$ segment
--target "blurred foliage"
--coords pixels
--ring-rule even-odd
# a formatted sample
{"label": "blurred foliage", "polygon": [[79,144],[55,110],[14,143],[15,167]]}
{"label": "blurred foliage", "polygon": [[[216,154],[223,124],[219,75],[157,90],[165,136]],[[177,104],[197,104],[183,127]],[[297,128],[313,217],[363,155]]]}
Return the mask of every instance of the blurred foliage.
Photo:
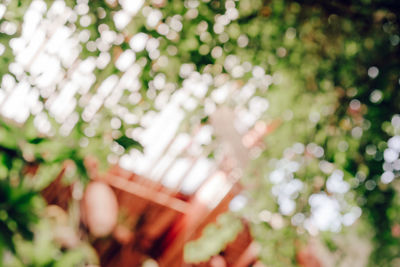
{"label": "blurred foliage", "polygon": [[[44,188],[57,177],[63,167],[62,162],[75,158],[75,162],[80,160],[70,154],[65,146],[56,146],[57,142],[44,138],[36,136],[32,124],[26,123],[22,132],[20,127],[14,127],[12,123],[6,124],[2,120],[0,143],[1,172],[0,183],[0,258],[3,266],[79,266],[87,262],[97,262],[96,257],[92,249],[82,242],[81,247],[70,249],[63,248],[54,240],[53,231],[50,231],[49,222],[43,209],[47,206],[38,191]],[[80,176],[74,172],[65,175],[67,179],[71,174],[75,180]],[[85,169],[84,174],[80,174],[84,181],[88,180]]]}
{"label": "blurred foliage", "polygon": [[1,216],[0,226],[1,228],[1,235],[0,250],[3,251],[4,247],[11,249],[14,253],[16,250],[13,240],[14,234],[19,233],[24,239],[33,239],[33,234],[30,224],[36,222],[38,219],[35,210],[34,199],[36,196],[36,192],[27,190],[20,186],[12,187],[9,180],[0,180]]}
{"label": "blurred foliage", "polygon": [[210,224],[203,230],[201,237],[195,240],[190,242],[185,246],[184,253],[184,258],[185,262],[190,263],[197,263],[207,261],[211,256],[216,255],[223,251],[230,242],[234,241],[238,233],[243,230],[243,225],[239,218],[234,215],[230,213],[226,213],[219,216],[216,223]]}
{"label": "blurred foliage", "polygon": [[69,249],[62,248],[54,239],[54,229],[52,229],[52,225],[49,219],[45,217],[42,217],[39,223],[35,225],[34,229],[35,233],[35,237],[31,240],[25,240],[19,237],[14,237],[16,249],[13,255],[8,253],[5,254],[3,260],[3,266],[11,267],[34,266],[47,266],[56,267],[79,266],[85,266],[85,263],[97,264],[97,256],[95,251],[90,245],[83,243],[73,248]]}
{"label": "blurred foliage", "polygon": [[[391,228],[399,219],[389,218],[389,210],[398,209],[398,202],[393,200],[398,191],[392,186],[383,184],[381,180],[383,159],[382,154],[387,147],[386,140],[397,133],[389,132],[384,128],[396,113],[400,112],[398,103],[399,75],[399,49],[398,42],[399,30],[398,3],[391,1],[376,1],[359,5],[353,2],[337,1],[330,3],[323,1],[289,1],[285,4],[278,1],[266,2],[264,9],[269,10],[267,18],[257,17],[249,23],[249,27],[257,20],[263,20],[263,27],[268,30],[259,33],[248,42],[261,47],[256,58],[269,59],[267,66],[273,73],[280,72],[282,82],[272,87],[266,94],[271,104],[268,116],[273,118],[280,117],[284,122],[278,130],[266,139],[267,148],[259,159],[253,163],[254,170],[248,180],[258,189],[253,194],[255,203],[272,203],[265,194],[266,185],[258,186],[269,171],[263,162],[271,158],[280,158],[288,145],[298,142],[305,144],[315,143],[323,148],[324,154],[320,159],[328,161],[345,173],[344,179],[349,182],[357,195],[354,198],[362,208],[364,213],[363,217],[371,223],[375,232],[376,249],[371,256],[370,262],[371,266],[391,266],[391,262],[399,256],[398,238],[392,235]],[[321,176],[309,170],[297,176],[315,191]],[[369,155],[368,147],[376,148],[375,153]],[[371,75],[374,65],[379,74]],[[320,169],[317,163],[313,170]],[[273,262],[274,254],[270,254]],[[253,176],[260,176],[258,180]]]}
{"label": "blurred foliage", "polygon": [[[95,68],[96,80],[89,92],[91,98],[103,81],[114,74],[121,79],[123,72],[115,66],[119,56],[131,48],[129,40],[141,31],[156,44],[154,48],[136,52],[136,61],[141,67],[139,75],[139,100],[132,101],[135,92],[125,90],[118,109],[113,109],[103,105],[92,121],[82,119],[84,104],[76,109],[79,120],[68,135],[62,134],[61,127],[51,115],[46,113],[52,127],[50,134],[43,134],[35,128],[32,115],[23,126],[6,120],[0,122],[0,156],[1,206],[2,248],[15,252],[14,239],[18,236],[32,239],[32,225],[38,219],[33,199],[40,198],[35,192],[47,186],[57,175],[66,160],[72,160],[75,167],[66,175],[68,182],[79,181],[85,185],[89,177],[84,162],[85,156],[94,155],[99,159],[101,168],[105,168],[130,149],[144,150],[141,144],[132,138],[131,131],[141,124],[126,122],[118,110],[127,110],[140,117],[148,112],[161,109],[155,101],[155,97],[167,91],[167,96],[179,88],[188,76],[183,70],[197,71],[214,79],[208,88],[207,96],[220,85],[217,81],[227,76],[241,85],[249,82],[256,86],[255,95],[268,100],[269,108],[260,118],[267,122],[277,120],[281,122],[277,130],[264,139],[264,148],[252,162],[244,178],[249,203],[242,213],[253,225],[253,234],[262,246],[261,259],[271,266],[295,266],[296,244],[307,241],[309,230],[298,224],[294,224],[295,218],[312,216],[309,198],[315,194],[340,199],[344,214],[357,205],[363,209],[362,220],[371,226],[375,250],[370,257],[370,266],[391,266],[400,254],[399,237],[391,231],[400,221],[399,182],[382,183],[382,173],[388,169],[397,177],[399,173],[385,165],[384,155],[390,137],[400,135],[399,114],[400,33],[399,28],[400,5],[397,0],[329,1],[288,0],[194,1],[148,1],[124,28],[118,28],[113,17],[124,8],[116,1],[90,1],[87,13],[77,15],[66,24],[78,34],[84,31],[90,32],[88,39],[82,42],[80,56],[82,60],[108,53],[111,62],[103,68]],[[194,261],[203,260],[222,249],[240,227],[233,223],[221,225],[210,226],[200,241],[188,245],[184,254]],[[301,181],[302,187],[292,198],[296,205],[293,211],[283,215],[276,195],[272,194],[271,174],[282,164],[291,161],[299,164],[299,168],[291,172],[287,179]],[[0,35],[0,42],[5,48],[0,60],[0,77],[9,72],[9,67],[15,57],[8,42],[21,34],[23,17],[31,1],[7,1],[7,11],[1,19],[0,24],[15,23],[15,33]],[[343,180],[351,186],[350,191],[345,194],[330,193],[326,184],[334,170],[339,171]],[[94,46],[102,37],[104,27],[120,36],[103,51]],[[203,104],[196,111],[199,123],[207,123],[208,117]],[[161,19],[154,26],[147,22],[149,16],[161,12]],[[60,257],[68,261],[76,258],[74,250]],[[165,79],[163,90],[155,86],[155,79]],[[64,1],[72,10],[78,5],[74,1]],[[18,216],[27,210],[27,220],[22,221]],[[25,170],[38,165],[38,172],[32,173]],[[165,35],[160,25],[168,25],[169,32]],[[337,247],[326,235],[328,247]],[[90,19],[89,26],[81,22],[83,17]],[[113,119],[120,123],[112,127],[109,122]],[[303,152],[295,153],[299,145],[303,147]],[[47,98],[40,98],[46,107]],[[54,1],[46,1],[48,8]]]}

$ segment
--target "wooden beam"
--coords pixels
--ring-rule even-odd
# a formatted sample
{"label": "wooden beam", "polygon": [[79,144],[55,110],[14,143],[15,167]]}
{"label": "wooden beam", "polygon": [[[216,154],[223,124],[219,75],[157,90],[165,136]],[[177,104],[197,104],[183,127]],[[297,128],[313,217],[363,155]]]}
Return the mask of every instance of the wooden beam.
{"label": "wooden beam", "polygon": [[105,177],[100,178],[100,180],[104,181],[114,187],[119,189],[130,193],[134,195],[149,201],[174,210],[181,213],[185,213],[189,207],[188,203],[182,200],[176,198],[166,193],[158,191],[148,187],[120,177],[116,175],[109,174]]}
{"label": "wooden beam", "polygon": [[249,266],[257,260],[257,258],[259,250],[259,245],[254,242],[253,242],[249,244],[249,245],[243,252],[240,256],[239,258],[236,262],[232,267],[245,267]]}

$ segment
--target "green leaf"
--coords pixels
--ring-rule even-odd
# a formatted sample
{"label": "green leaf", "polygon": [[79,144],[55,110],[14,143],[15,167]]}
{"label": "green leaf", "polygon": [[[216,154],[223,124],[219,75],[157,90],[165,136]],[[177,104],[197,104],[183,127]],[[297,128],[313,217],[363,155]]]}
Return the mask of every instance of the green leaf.
{"label": "green leaf", "polygon": [[202,123],[200,124],[204,124],[208,122],[209,118],[209,116],[206,116],[202,118],[200,122]]}
{"label": "green leaf", "polygon": [[29,139],[29,143],[34,144],[38,144],[44,141],[45,140],[46,140],[45,138],[37,137],[35,138],[34,138],[30,140]]}
{"label": "green leaf", "polygon": [[143,152],[143,147],[139,142],[135,140],[125,136],[122,136],[115,140],[118,144],[122,146],[126,149],[130,149],[133,148],[138,150],[141,152]]}

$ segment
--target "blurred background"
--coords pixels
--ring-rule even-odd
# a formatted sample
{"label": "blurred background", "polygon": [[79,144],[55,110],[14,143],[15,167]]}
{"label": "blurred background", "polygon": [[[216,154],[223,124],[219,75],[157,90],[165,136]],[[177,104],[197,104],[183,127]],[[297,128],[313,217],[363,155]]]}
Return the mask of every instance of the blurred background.
{"label": "blurred background", "polygon": [[306,266],[400,266],[400,63],[400,3],[396,0],[325,1],[293,0],[76,0],[1,0],[0,5],[0,266],[158,266],[241,267]]}

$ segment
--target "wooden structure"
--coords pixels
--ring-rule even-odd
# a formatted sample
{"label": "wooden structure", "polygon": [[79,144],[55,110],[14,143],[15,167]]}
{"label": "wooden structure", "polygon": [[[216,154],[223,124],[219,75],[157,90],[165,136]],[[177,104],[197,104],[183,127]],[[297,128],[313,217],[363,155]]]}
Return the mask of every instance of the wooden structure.
{"label": "wooden structure", "polygon": [[[118,224],[110,236],[103,238],[93,238],[93,244],[99,255],[101,266],[140,266],[143,261],[149,258],[155,259],[162,266],[213,266],[212,261],[198,264],[183,263],[183,249],[186,242],[198,238],[206,225],[215,221],[220,214],[228,210],[230,202],[241,188],[236,180],[225,195],[212,210],[194,195],[188,196],[175,192],[147,179],[122,169],[115,165],[107,174],[101,177],[96,177],[95,180],[103,182],[109,185],[116,195],[119,206],[119,219]],[[244,230],[239,234],[235,241],[228,245],[222,254],[228,266],[243,267],[255,261],[256,255],[252,249],[253,244],[247,224],[245,224]],[[71,198],[71,186],[64,186],[61,181],[62,171],[59,176],[50,186],[43,190],[42,194],[50,204],[55,204],[65,209],[68,202]]]}
{"label": "wooden structure", "polygon": [[[118,203],[118,222],[110,236],[100,238],[91,237],[92,242],[99,255],[101,266],[141,266],[143,261],[150,258],[156,260],[159,266],[171,267],[192,266],[221,266],[244,267],[256,262],[257,256],[257,246],[253,243],[247,223],[243,222],[245,226],[243,230],[232,243],[225,248],[218,257],[211,258],[208,262],[193,264],[183,262],[183,253],[184,245],[189,241],[200,237],[203,229],[210,223],[215,222],[218,216],[228,210],[231,200],[240,192],[241,188],[239,181],[242,169],[248,160],[248,149],[255,146],[260,138],[276,127],[275,123],[270,127],[264,124],[256,126],[243,137],[236,132],[231,122],[233,114],[228,110],[220,110],[217,115],[211,118],[215,134],[222,139],[228,149],[224,151],[218,163],[201,183],[193,193],[186,194],[178,189],[182,182],[178,181],[178,187],[169,188],[162,184],[162,180],[154,180],[124,169],[118,166],[113,166],[107,173],[102,175],[97,172],[96,163],[88,161],[88,168],[93,180],[105,184],[111,188]],[[43,193],[49,204],[55,204],[65,208],[72,191],[70,187],[63,189],[61,184],[62,172],[59,176]],[[251,139],[247,147],[242,143],[243,138]],[[83,211],[82,227],[89,232],[85,225],[85,215]],[[173,139],[162,153],[167,154]],[[184,148],[189,151],[192,142]],[[62,191],[67,193],[61,194],[54,193]],[[181,179],[185,179],[186,172]]]}
{"label": "wooden structure", "polygon": [[[206,204],[201,202],[195,195],[187,196],[169,190],[144,178],[123,170],[115,166],[105,177],[99,179],[111,186],[116,194],[119,203],[120,213],[126,216],[121,220],[110,238],[96,240],[94,244],[100,255],[102,266],[139,266],[143,260],[150,257],[157,260],[160,266],[191,266],[183,261],[183,248],[186,242],[199,237],[202,231],[207,224],[214,222],[219,215],[228,210],[229,203],[239,191],[241,186],[234,182],[228,192],[214,209],[209,209]],[[250,259],[242,260],[243,264],[238,265],[237,261],[252,243],[247,225],[234,242],[226,248],[225,255],[228,266],[246,266],[255,260],[256,255],[252,255]],[[212,266],[209,262],[192,266]]]}

